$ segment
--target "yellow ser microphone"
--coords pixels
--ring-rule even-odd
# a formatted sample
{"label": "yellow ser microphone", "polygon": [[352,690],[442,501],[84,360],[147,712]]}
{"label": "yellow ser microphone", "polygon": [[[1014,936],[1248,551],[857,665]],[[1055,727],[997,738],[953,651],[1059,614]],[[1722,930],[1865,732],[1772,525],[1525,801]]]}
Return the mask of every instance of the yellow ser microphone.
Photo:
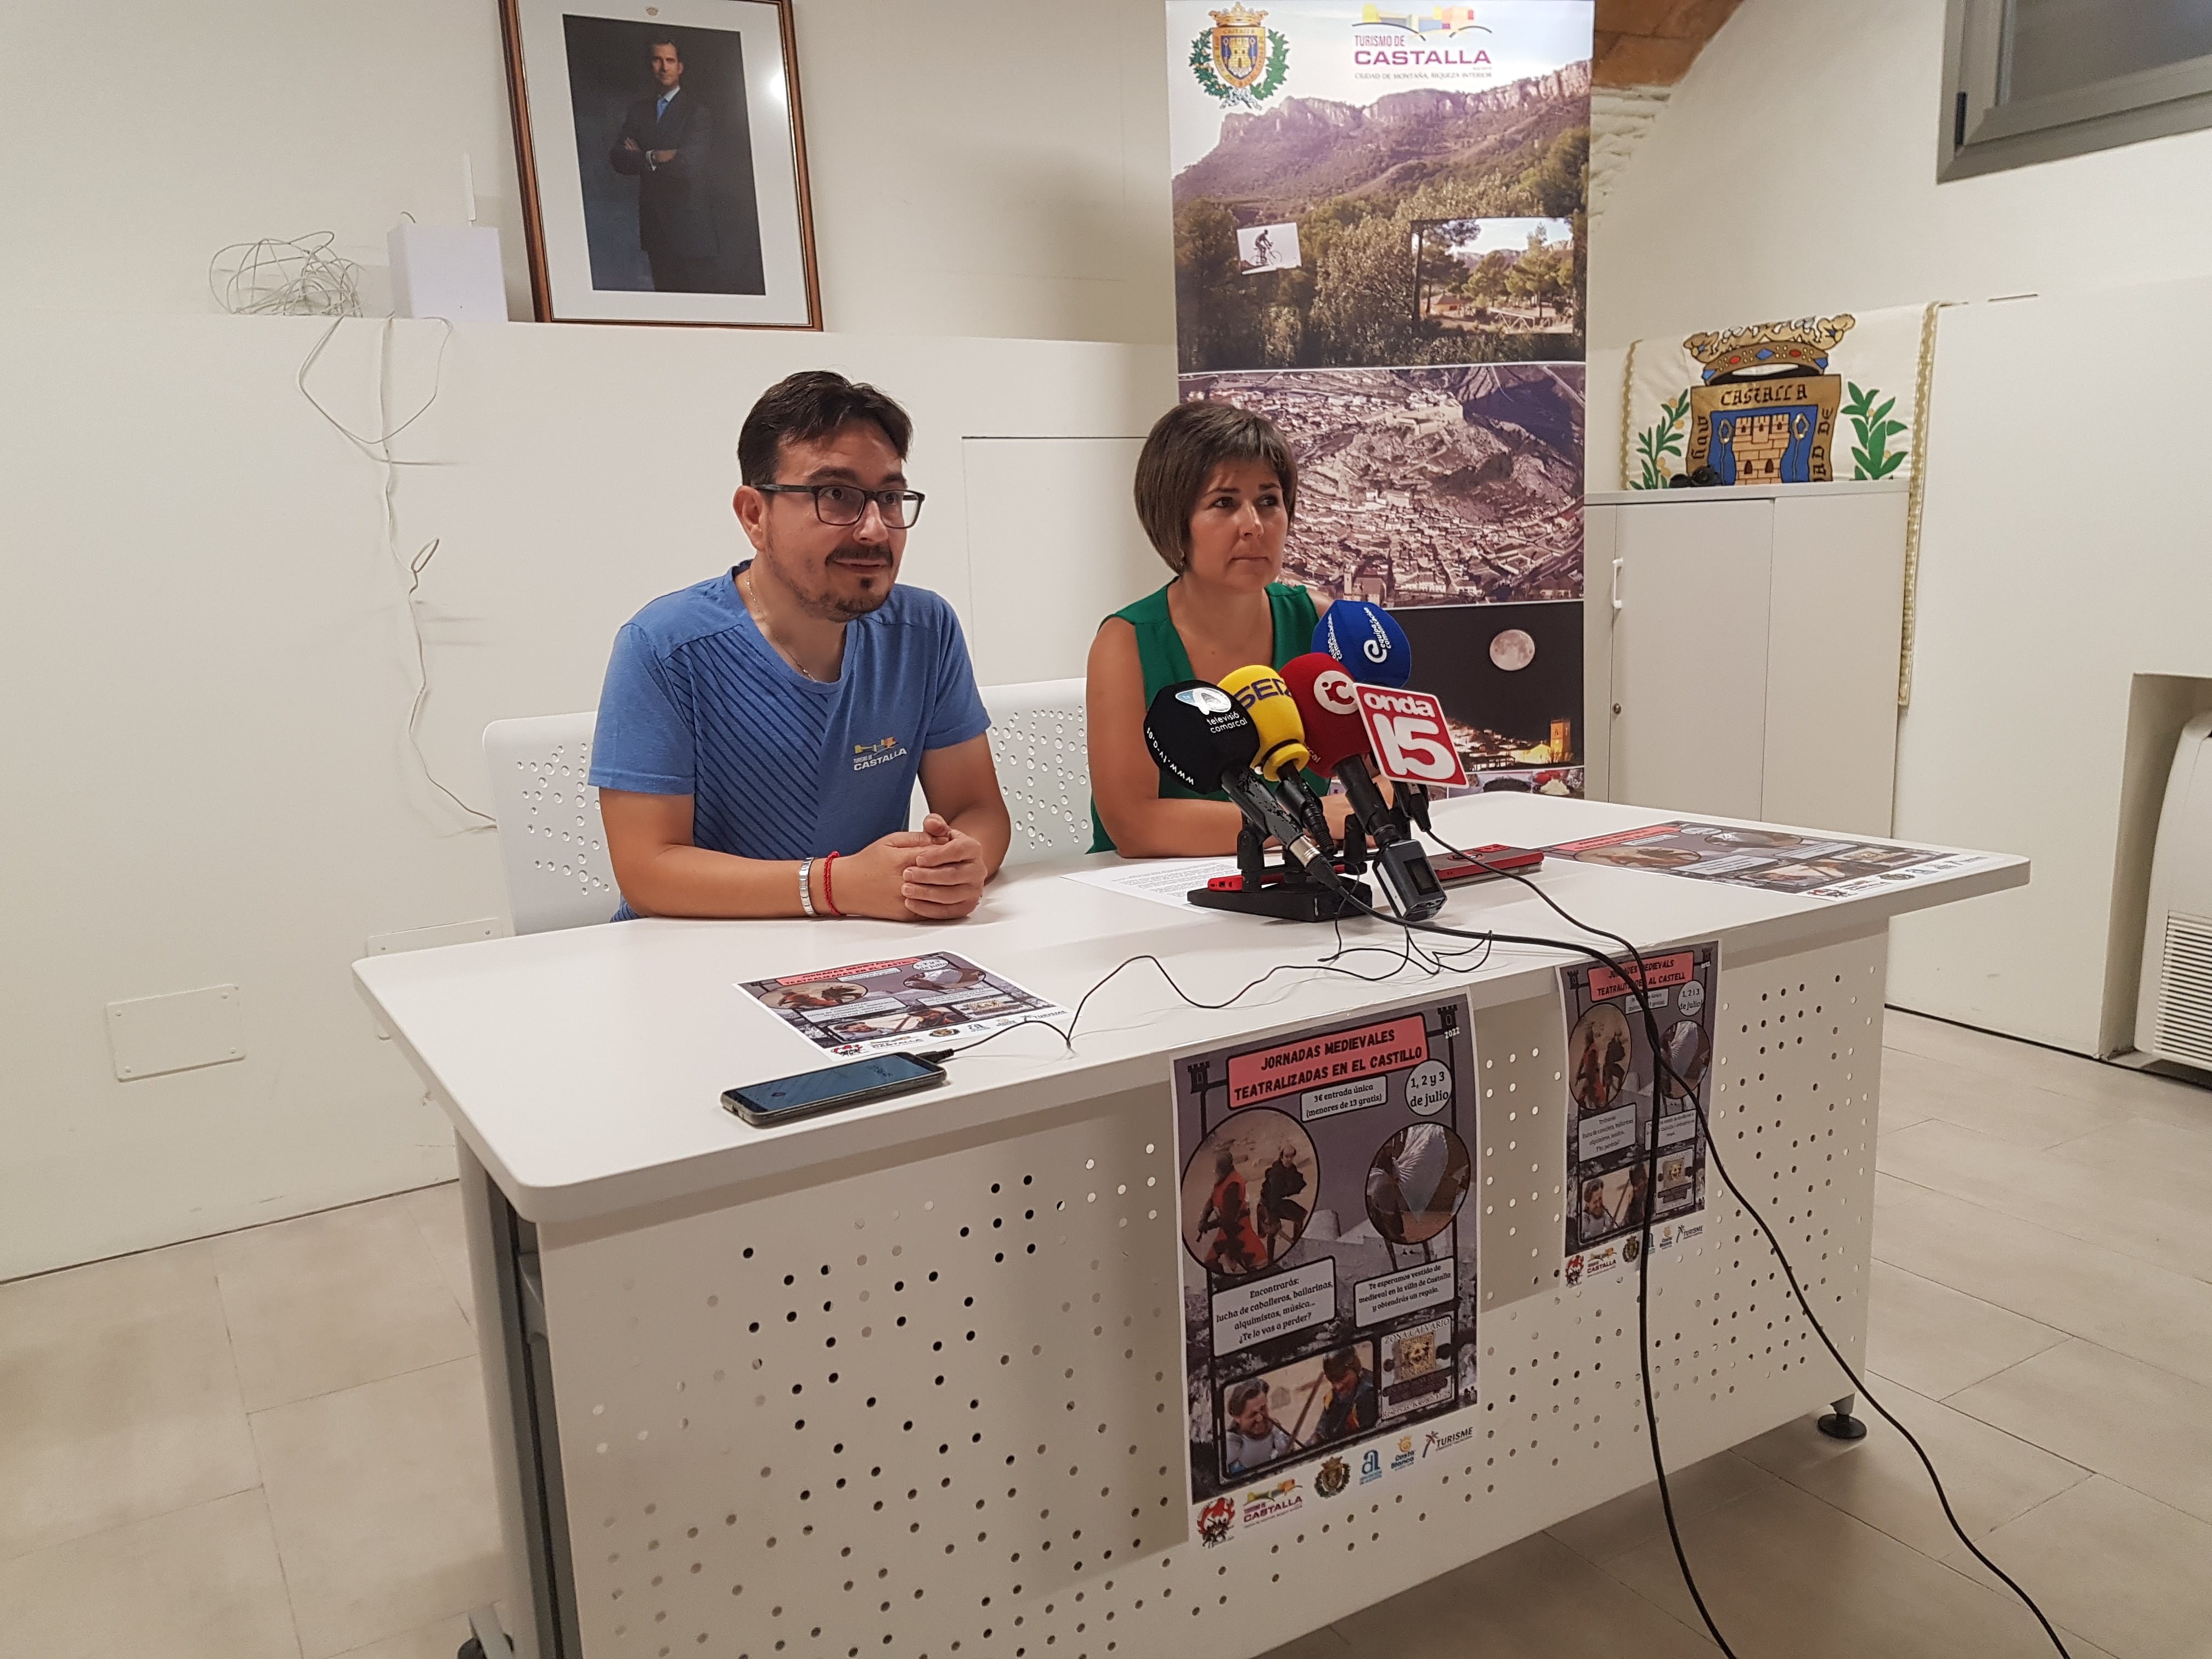
{"label": "yellow ser microphone", "polygon": [[1313,757],[1305,742],[1303,720],[1289,688],[1278,671],[1261,665],[1237,669],[1219,682],[1220,686],[1249,716],[1259,733],[1253,765],[1276,786],[1279,793],[1326,857],[1334,857],[1336,849],[1322,805],[1306,786],[1301,775]]}
{"label": "yellow ser microphone", "polygon": [[1295,702],[1279,672],[1269,666],[1249,665],[1227,675],[1218,684],[1252,720],[1260,737],[1252,764],[1271,781],[1280,781],[1286,773],[1295,777],[1298,771],[1310,764],[1312,756],[1305,743],[1303,723]]}

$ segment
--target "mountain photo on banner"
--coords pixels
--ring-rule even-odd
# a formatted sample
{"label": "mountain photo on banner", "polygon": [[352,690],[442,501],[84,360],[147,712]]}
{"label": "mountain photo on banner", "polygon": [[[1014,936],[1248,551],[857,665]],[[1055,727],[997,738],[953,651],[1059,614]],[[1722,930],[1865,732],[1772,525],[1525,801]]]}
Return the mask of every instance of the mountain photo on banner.
{"label": "mountain photo on banner", "polygon": [[1260,11],[1176,1],[1169,6],[1170,60],[1188,53],[1170,88],[1179,363],[1183,374],[1267,368],[1392,368],[1476,362],[1579,362],[1583,356],[1591,12],[1588,0],[1521,0],[1481,6],[1438,5],[1426,15],[1369,6],[1292,3]]}
{"label": "mountain photo on banner", "polygon": [[1320,593],[1396,607],[1579,599],[1583,593],[1583,364],[1479,364],[1443,368],[1194,374],[1181,379],[1182,398],[1224,401],[1267,415],[1288,438],[1300,467],[1297,513],[1285,549],[1284,577]]}

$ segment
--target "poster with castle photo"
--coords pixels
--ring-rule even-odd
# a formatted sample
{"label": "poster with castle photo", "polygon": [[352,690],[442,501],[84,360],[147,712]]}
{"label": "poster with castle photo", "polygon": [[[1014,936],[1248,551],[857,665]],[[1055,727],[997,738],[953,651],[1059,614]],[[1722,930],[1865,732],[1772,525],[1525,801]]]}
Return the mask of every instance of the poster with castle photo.
{"label": "poster with castle photo", "polygon": [[1389,1444],[1474,1401],[1477,1231],[1471,1205],[1475,1121],[1472,1026],[1463,999],[1453,997],[1415,1003],[1178,1057],[1174,1063],[1191,1498],[1198,1534],[1206,1542],[1344,1492],[1354,1465],[1383,1474]]}
{"label": "poster with castle photo", "polygon": [[1291,0],[1265,7],[1169,0],[1170,116],[1181,397],[1230,402],[1265,413],[1286,434],[1300,466],[1297,502],[1283,575],[1316,593],[1385,605],[1415,639],[1412,684],[1442,699],[1476,787],[1578,794],[1582,790],[1585,246],[1592,7],[1586,0],[1506,0],[1410,9]]}
{"label": "poster with castle photo", "polygon": [[1289,0],[1263,9],[1201,0],[1169,0],[1170,115],[1180,368],[1184,374],[1265,368],[1372,368],[1512,362],[1579,362],[1583,356],[1592,6],[1585,0],[1504,0],[1407,9]]}

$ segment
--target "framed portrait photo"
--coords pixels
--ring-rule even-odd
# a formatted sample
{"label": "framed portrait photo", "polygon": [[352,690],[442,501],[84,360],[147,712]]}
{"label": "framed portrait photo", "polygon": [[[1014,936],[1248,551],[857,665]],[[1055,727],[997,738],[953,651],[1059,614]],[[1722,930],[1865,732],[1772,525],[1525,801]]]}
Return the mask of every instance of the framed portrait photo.
{"label": "framed portrait photo", "polygon": [[707,325],[799,329],[821,327],[790,0],[658,0],[658,3],[609,3],[607,0],[501,0],[536,314],[538,320]]}

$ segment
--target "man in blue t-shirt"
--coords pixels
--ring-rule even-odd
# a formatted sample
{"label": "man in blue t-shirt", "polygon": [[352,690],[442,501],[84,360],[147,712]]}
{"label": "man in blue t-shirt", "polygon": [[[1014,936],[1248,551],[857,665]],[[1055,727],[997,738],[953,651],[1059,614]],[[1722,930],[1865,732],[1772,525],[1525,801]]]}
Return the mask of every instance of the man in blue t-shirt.
{"label": "man in blue t-shirt", "polygon": [[[895,585],[907,535],[922,502],[902,472],[912,424],[898,404],[876,389],[818,370],[793,374],[763,393],[740,428],[735,513],[755,554],[745,564],[648,604],[617,636],[600,703],[589,780],[599,787],[609,850],[628,916],[746,917],[861,915],[896,920],[954,920],[971,913],[1006,852],[1011,830],[986,735],[988,726],[956,615],[938,594]],[[918,831],[905,829],[917,775],[931,809]]]}

